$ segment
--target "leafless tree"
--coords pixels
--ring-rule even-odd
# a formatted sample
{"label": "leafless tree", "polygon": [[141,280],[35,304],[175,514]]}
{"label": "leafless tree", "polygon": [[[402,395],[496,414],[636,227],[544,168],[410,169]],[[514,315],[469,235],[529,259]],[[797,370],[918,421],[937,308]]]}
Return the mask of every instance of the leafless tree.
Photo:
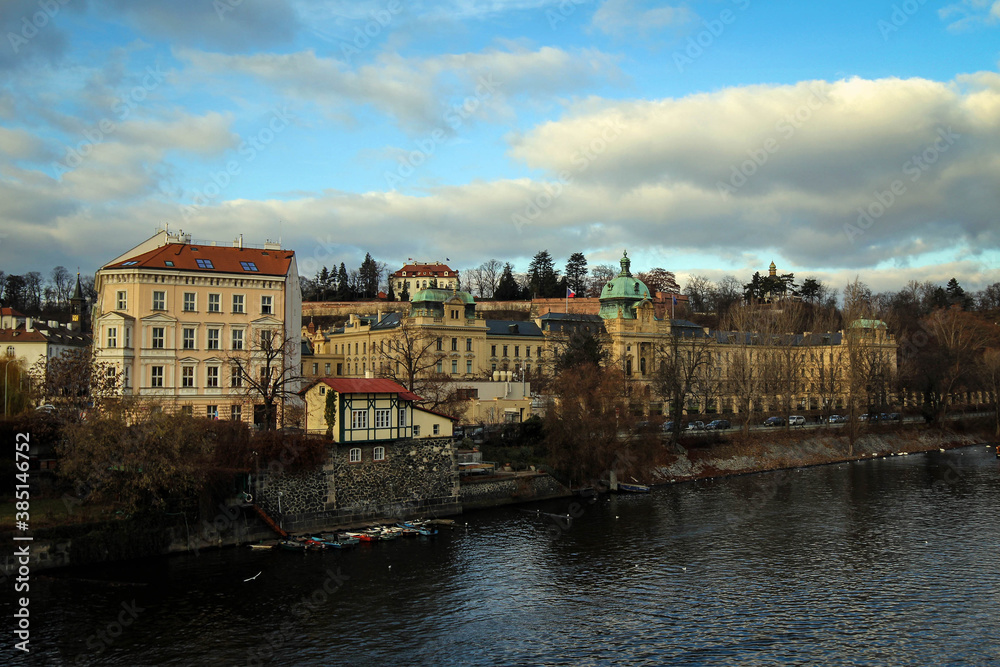
{"label": "leafless tree", "polygon": [[278,421],[278,408],[290,399],[295,399],[302,377],[292,361],[296,346],[301,345],[298,336],[289,335],[280,327],[263,327],[257,329],[250,338],[248,349],[241,351],[234,351],[226,356],[231,370],[230,389],[242,393],[253,405],[263,405],[263,430],[276,430]]}
{"label": "leafless tree", "polygon": [[479,266],[480,282],[477,286],[483,298],[493,298],[503,269],[503,265],[499,260],[491,258]]}
{"label": "leafless tree", "polygon": [[707,336],[693,335],[686,335],[679,332],[673,332],[656,350],[656,359],[658,366],[654,369],[652,385],[657,394],[661,396],[668,407],[673,423],[671,442],[676,444],[680,431],[684,410],[690,398],[694,396],[706,397],[712,393],[715,386],[717,377],[713,372],[714,339]]}
{"label": "leafless tree", "polygon": [[415,324],[413,318],[403,317],[395,331],[379,344],[379,372],[381,376],[394,380],[411,391],[415,391],[418,378],[430,374],[440,360],[444,358],[442,339]]}
{"label": "leafless tree", "polygon": [[604,286],[618,275],[619,269],[610,264],[601,264],[593,266],[590,270],[590,284],[589,293],[593,295],[599,295]]}

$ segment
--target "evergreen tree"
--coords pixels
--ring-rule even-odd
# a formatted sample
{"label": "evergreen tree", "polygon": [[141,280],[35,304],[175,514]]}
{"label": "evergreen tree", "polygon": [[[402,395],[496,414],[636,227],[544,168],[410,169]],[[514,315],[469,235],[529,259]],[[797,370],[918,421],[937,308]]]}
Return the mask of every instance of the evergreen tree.
{"label": "evergreen tree", "polygon": [[404,280],[402,289],[400,293],[400,301],[410,301],[410,295],[408,289],[408,282]]}
{"label": "evergreen tree", "polygon": [[497,285],[494,295],[494,298],[498,300],[517,300],[522,298],[522,294],[521,289],[513,275],[512,267],[510,263],[506,263]]}
{"label": "evergreen tree", "polygon": [[587,288],[588,276],[587,261],[583,253],[577,252],[570,255],[565,268],[565,278],[570,289],[574,291],[577,297],[585,297]]}
{"label": "evergreen tree", "polygon": [[352,299],[349,276],[344,263],[341,261],[337,276],[337,301],[346,301]]}
{"label": "evergreen tree", "polygon": [[961,287],[956,278],[952,277],[947,284],[945,291],[947,296],[947,300],[950,305],[956,305],[963,309],[966,309],[971,306],[971,298],[967,296],[963,288]]}
{"label": "evergreen tree", "polygon": [[380,278],[378,265],[368,252],[359,270],[360,286],[360,297],[369,299],[374,298],[378,295],[378,289]]}
{"label": "evergreen tree", "polygon": [[529,266],[529,286],[533,297],[548,298],[565,296],[559,293],[558,275],[554,267],[554,261],[546,249],[537,253]]}

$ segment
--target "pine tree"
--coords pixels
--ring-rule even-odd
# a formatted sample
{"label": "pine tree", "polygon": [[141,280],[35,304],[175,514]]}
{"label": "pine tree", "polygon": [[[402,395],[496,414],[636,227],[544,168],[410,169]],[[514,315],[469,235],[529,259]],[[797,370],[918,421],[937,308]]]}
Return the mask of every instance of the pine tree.
{"label": "pine tree", "polygon": [[533,297],[548,298],[565,296],[559,293],[558,275],[554,267],[554,261],[546,249],[537,253],[529,266],[529,285]]}
{"label": "pine tree", "polygon": [[350,286],[348,274],[344,263],[342,262],[340,265],[337,276],[337,301],[344,301],[351,300],[352,296]]}
{"label": "pine tree", "polygon": [[510,263],[506,263],[497,285],[494,295],[495,300],[519,300],[522,296],[521,289],[513,275],[512,267]]}
{"label": "pine tree", "polygon": [[587,288],[588,276],[587,261],[583,253],[577,252],[570,255],[565,268],[565,279],[570,289],[572,289],[577,297],[585,297]]}

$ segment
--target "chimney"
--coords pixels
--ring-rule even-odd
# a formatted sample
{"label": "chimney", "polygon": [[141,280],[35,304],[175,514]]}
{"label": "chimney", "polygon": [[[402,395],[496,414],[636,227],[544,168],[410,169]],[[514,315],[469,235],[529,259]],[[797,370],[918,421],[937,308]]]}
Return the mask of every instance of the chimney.
{"label": "chimney", "polygon": [[34,330],[34,318],[28,316],[25,321],[25,330],[29,332]]}

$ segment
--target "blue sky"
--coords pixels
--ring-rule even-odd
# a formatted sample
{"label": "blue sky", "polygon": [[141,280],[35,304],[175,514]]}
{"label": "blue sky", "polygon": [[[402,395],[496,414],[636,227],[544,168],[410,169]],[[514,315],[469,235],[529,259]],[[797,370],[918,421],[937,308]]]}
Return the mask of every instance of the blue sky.
{"label": "blue sky", "polygon": [[261,242],[274,238],[298,252],[301,272],[312,275],[321,265],[358,267],[366,251],[395,268],[407,259],[444,260],[463,270],[495,256],[523,271],[534,252],[547,248],[561,265],[571,252],[584,251],[591,264],[613,263],[627,247],[636,271],[658,266],[676,272],[682,286],[689,275],[748,277],[774,260],[782,271],[821,278],[836,289],[857,276],[877,290],[898,290],[910,280],[944,282],[954,275],[969,290],[1000,281],[1000,1],[767,3],[750,0],[662,3],[634,0],[487,0],[320,2],[232,0],[12,0],[0,14],[0,270],[46,272],[58,263],[89,273],[166,224],[204,240]]}

